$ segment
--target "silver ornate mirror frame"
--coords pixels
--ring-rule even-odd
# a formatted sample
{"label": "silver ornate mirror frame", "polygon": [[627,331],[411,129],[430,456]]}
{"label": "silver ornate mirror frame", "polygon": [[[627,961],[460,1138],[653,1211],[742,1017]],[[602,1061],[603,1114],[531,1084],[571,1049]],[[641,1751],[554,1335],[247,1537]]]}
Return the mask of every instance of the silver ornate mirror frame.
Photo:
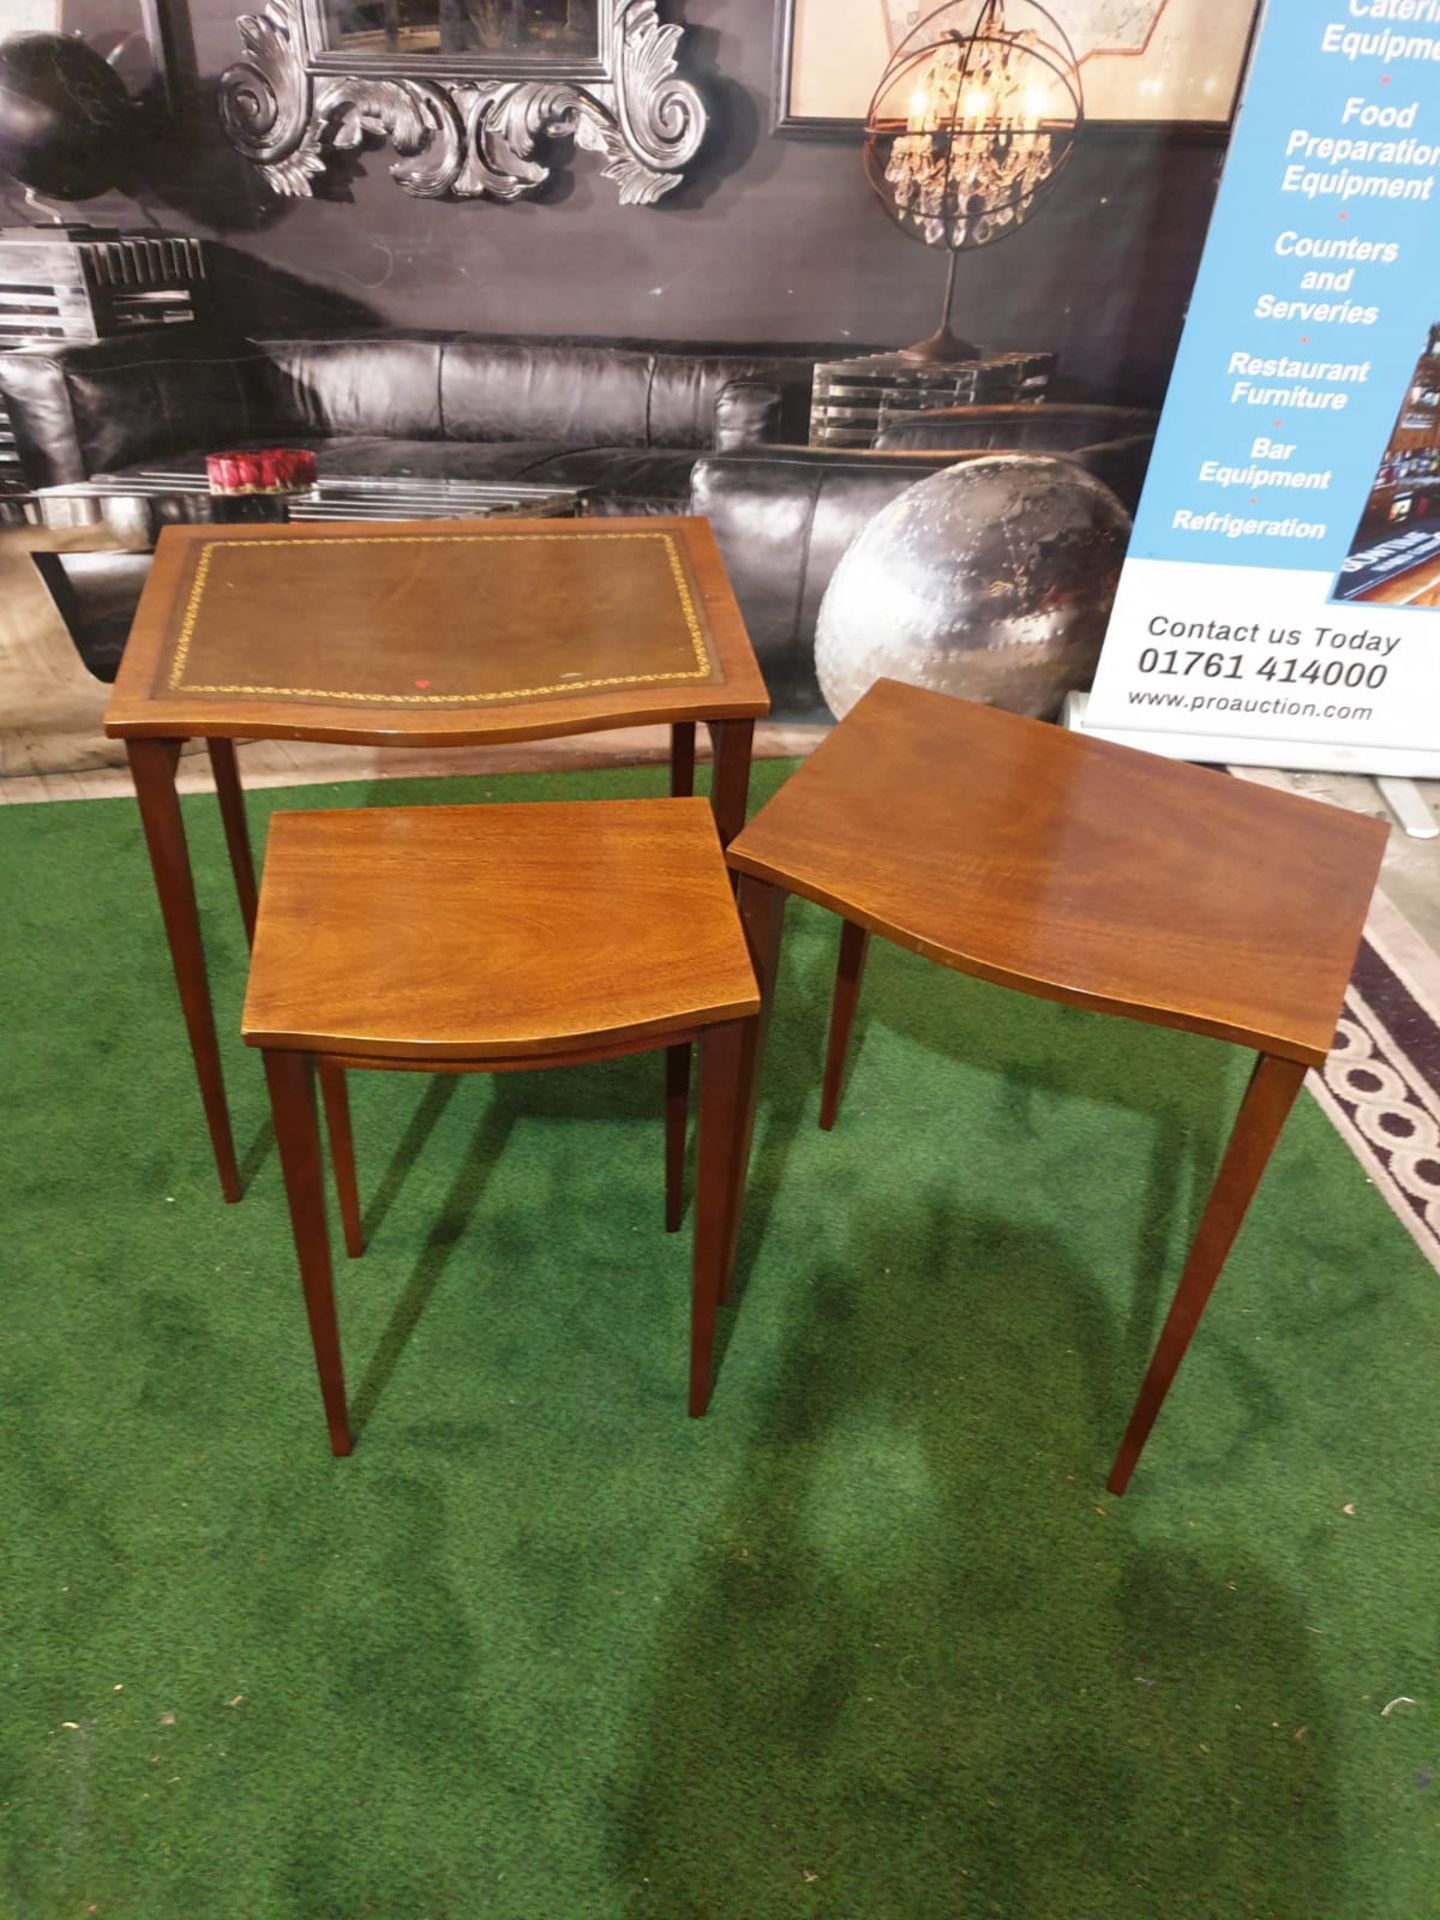
{"label": "silver ornate mirror frame", "polygon": [[310,197],[312,179],[326,170],[329,148],[356,149],[371,135],[388,141],[400,157],[389,170],[405,191],[426,198],[490,196],[507,202],[534,193],[549,179],[552,168],[536,156],[540,143],[564,138],[605,157],[603,174],[618,183],[621,204],[650,205],[676,186],[703,139],[709,116],[695,86],[676,77],[676,50],[683,28],[659,22],[656,0],[598,0],[600,56],[562,64],[509,55],[403,58],[332,51],[326,43],[322,0],[270,0],[262,14],[240,16],[237,23],[246,54],[222,74],[217,104],[229,140],[280,195]]}

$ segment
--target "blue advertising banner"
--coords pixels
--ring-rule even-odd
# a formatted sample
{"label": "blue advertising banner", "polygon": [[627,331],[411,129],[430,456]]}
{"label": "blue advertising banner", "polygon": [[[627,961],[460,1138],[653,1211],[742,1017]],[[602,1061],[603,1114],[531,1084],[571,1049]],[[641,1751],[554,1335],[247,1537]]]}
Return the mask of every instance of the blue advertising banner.
{"label": "blue advertising banner", "polygon": [[1440,772],[1440,0],[1268,0],[1094,688],[1077,722],[1086,730],[1183,757],[1405,774]]}

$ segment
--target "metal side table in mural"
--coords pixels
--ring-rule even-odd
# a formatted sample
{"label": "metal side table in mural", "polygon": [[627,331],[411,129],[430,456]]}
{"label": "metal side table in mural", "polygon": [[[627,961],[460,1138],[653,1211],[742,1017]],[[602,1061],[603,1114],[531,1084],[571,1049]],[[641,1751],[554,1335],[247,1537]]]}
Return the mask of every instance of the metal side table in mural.
{"label": "metal side table in mural", "polygon": [[[571,518],[584,512],[584,489],[518,481],[491,482],[445,477],[334,475],[318,477],[312,486],[287,496],[273,518],[297,522],[332,520],[396,521],[513,516],[532,518]],[[117,476],[98,475],[89,480],[36,489],[22,497],[28,520],[50,528],[98,525],[151,546],[164,525],[216,521],[215,499],[203,474],[158,469]]]}
{"label": "metal side table in mural", "polygon": [[815,366],[809,444],[829,448],[871,448],[890,414],[955,406],[1042,401],[1054,366],[1052,353],[999,353],[948,363],[916,362],[897,352],[818,362]]}
{"label": "metal side table in mural", "polygon": [[[0,228],[0,349],[93,343],[119,335],[189,323],[196,318],[207,290],[206,256],[201,241],[179,236],[124,234],[115,229],[57,225],[51,228]],[[24,481],[10,420],[0,399],[0,496],[23,491]]]}
{"label": "metal side table in mural", "polygon": [[[166,525],[212,524],[220,518],[203,474],[157,471],[57,485],[10,497],[8,507],[30,524],[52,530],[94,527],[109,536],[100,551],[33,552],[31,556],[88,671],[106,683],[114,679],[149,570],[156,541]],[[499,483],[458,479],[359,475],[320,477],[311,489],[262,504],[272,509],[264,518],[295,523],[335,521],[417,521],[502,518],[569,519],[584,514],[584,490],[516,481]]]}

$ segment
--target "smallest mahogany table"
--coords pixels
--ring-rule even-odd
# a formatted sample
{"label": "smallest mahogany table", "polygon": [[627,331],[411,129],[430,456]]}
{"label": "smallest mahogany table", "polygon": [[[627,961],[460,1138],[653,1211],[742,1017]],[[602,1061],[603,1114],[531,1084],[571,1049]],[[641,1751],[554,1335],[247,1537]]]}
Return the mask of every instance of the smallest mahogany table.
{"label": "smallest mahogany table", "polygon": [[[741,876],[740,899],[766,1006],[773,990],[783,898],[797,893],[844,917],[820,1124],[832,1126],[868,939],[873,933],[938,964],[1043,998],[1228,1040],[1259,1053],[1230,1139],[1108,1483],[1111,1493],[1123,1493],[1309,1066],[1321,1064],[1331,1047],[1387,834],[1381,822],[933,692],[881,679],[731,844],[728,859]],[[754,1044],[743,1061],[746,1144],[754,1116]]]}
{"label": "smallest mahogany table", "polygon": [[[275,815],[270,828],[243,1026],[245,1040],[262,1051],[332,1452],[351,1451],[327,1230],[323,1174],[314,1098],[316,1068],[325,1100],[347,1251],[363,1250],[344,1073],[348,1069],[475,1073],[557,1068],[700,1043],[701,1059],[689,1411],[699,1416],[709,1403],[715,1306],[725,1293],[734,1228],[741,1054],[760,1002],[714,821],[703,799],[364,809]],[[666,1227],[679,1227],[679,1178],[686,1114],[667,1105]],[[564,1257],[536,1240],[537,1261]]]}
{"label": "smallest mahogany table", "polygon": [[[234,742],[249,739],[308,740],[379,747],[482,747],[651,723],[671,726],[671,793],[692,792],[697,722],[707,724],[713,741],[712,806],[723,843],[745,819],[754,720],[768,712],[768,695],[708,523],[696,517],[394,522],[377,525],[176,525],[163,530],[106,712],[106,733],[125,742],[223,1195],[230,1202],[241,1194],[175,769],[186,739],[206,739],[246,934],[253,933],[257,892]],[[678,1053],[670,1072],[671,1100],[684,1100]]]}

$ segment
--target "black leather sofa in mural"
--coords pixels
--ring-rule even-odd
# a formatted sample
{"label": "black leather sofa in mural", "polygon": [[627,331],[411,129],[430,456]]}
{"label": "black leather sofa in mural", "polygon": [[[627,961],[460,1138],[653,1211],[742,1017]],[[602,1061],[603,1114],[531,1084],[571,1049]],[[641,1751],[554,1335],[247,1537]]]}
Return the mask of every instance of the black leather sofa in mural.
{"label": "black leather sofa in mural", "polygon": [[838,452],[797,446],[753,449],[707,456],[697,463],[692,480],[690,511],[710,519],[771,694],[774,718],[811,721],[827,720],[813,666],[816,624],[824,594],[839,560],[862,528],[909,484],[952,463],[946,455],[929,453]]}
{"label": "black leather sofa in mural", "polygon": [[137,470],[202,471],[206,452],[278,445],[312,448],[324,476],[388,475],[538,482],[586,489],[590,512],[684,512],[693,464],[705,452],[806,437],[813,359],[774,351],[389,332],[226,340],[190,327],[157,340],[153,332],[87,345],[31,348],[0,357],[0,382],[27,481],[36,487]]}

